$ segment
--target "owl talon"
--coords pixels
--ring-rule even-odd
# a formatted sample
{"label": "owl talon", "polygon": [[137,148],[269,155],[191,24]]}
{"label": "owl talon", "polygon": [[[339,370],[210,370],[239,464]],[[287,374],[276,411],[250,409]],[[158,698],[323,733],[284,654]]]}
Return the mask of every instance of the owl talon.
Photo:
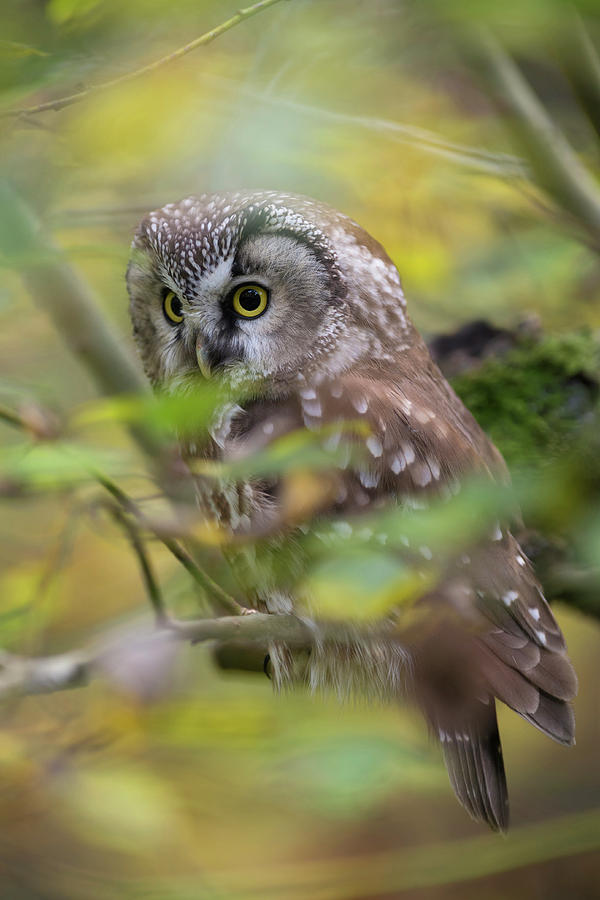
{"label": "owl talon", "polygon": [[253,608],[250,608],[242,607],[240,613],[240,615],[244,616],[258,614],[259,611]]}

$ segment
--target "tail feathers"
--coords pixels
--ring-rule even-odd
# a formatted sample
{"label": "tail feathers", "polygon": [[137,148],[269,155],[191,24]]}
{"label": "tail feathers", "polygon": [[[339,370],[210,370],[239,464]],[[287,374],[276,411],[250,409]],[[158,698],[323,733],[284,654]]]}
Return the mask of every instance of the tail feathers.
{"label": "tail feathers", "polygon": [[452,786],[458,799],[473,818],[486,823],[494,830],[503,832],[508,828],[509,820],[508,794],[501,746],[497,723],[494,699],[490,698],[487,704],[481,703],[477,713],[464,722],[464,726],[458,729],[455,722],[448,730],[440,726],[437,730],[441,742],[446,765]]}

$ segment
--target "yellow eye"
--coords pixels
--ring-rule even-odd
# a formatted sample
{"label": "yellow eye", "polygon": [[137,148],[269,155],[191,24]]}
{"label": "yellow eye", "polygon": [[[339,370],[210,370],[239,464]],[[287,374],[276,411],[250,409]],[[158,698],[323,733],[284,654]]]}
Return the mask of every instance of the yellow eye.
{"label": "yellow eye", "polygon": [[168,321],[173,324],[180,324],[183,320],[183,310],[181,301],[173,291],[169,291],[165,296],[163,302],[163,311]]}
{"label": "yellow eye", "polygon": [[237,288],[233,294],[232,305],[235,313],[244,318],[255,318],[261,315],[266,309],[268,305],[269,297],[268,291],[263,287],[255,284],[246,284]]}

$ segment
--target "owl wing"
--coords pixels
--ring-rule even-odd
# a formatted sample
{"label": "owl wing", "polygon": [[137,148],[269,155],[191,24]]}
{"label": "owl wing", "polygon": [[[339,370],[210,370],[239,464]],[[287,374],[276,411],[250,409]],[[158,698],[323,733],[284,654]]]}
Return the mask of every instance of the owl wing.
{"label": "owl wing", "polygon": [[[437,624],[415,635],[411,648],[414,660],[415,694],[441,744],[452,785],[461,802],[473,816],[502,831],[508,824],[507,790],[494,701],[497,697],[546,734],[564,744],[574,743],[574,717],[568,701],[576,694],[576,676],[566,654],[565,641],[526,556],[508,528],[500,523],[462,558],[445,568],[439,583],[418,602],[436,613],[429,619]],[[431,361],[425,365],[408,351],[391,371],[375,366],[318,384],[300,384],[298,391],[284,401],[259,404],[249,412],[242,441],[253,450],[297,427],[326,430],[328,443],[364,444],[362,458],[332,472],[333,490],[324,492],[324,505],[319,514],[341,516],[360,513],[390,500],[418,507],[458,489],[465,478],[477,474],[505,482],[508,477],[503,459]],[[347,423],[359,421],[366,427],[362,432],[348,430]]]}

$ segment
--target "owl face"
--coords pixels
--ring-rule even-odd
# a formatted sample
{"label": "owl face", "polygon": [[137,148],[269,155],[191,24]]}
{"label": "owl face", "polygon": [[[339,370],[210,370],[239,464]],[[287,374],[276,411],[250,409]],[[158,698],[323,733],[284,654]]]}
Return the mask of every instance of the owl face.
{"label": "owl face", "polygon": [[200,370],[206,378],[218,372],[234,379],[258,381],[275,394],[293,381],[320,372],[336,375],[362,354],[383,355],[398,351],[398,341],[407,324],[397,271],[378,244],[348,218],[307,198],[268,193],[209,195],[172,204],[149,214],[138,227],[127,277],[135,335],[148,376],[156,386]]}

